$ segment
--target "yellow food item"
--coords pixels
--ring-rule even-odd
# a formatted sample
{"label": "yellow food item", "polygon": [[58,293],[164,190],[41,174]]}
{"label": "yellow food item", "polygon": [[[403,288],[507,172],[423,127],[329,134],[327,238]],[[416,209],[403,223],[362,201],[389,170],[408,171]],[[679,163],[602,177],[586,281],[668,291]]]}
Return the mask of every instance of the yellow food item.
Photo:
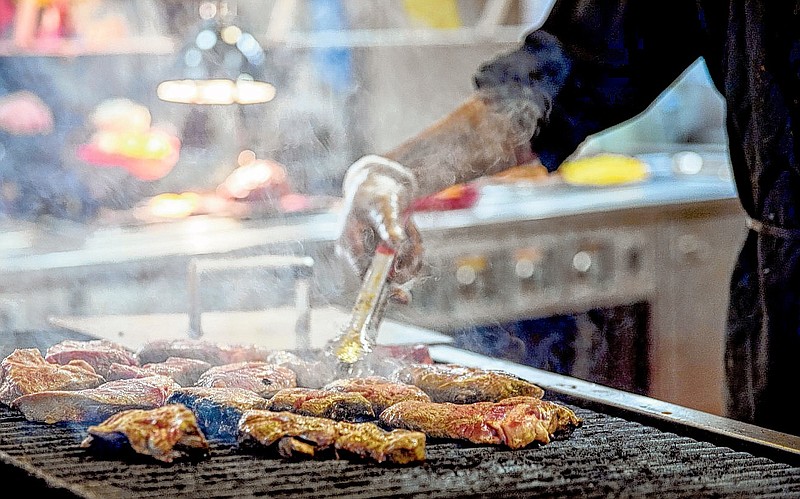
{"label": "yellow food item", "polygon": [[605,153],[564,162],[559,168],[558,171],[565,182],[576,185],[602,186],[617,185],[641,181],[648,177],[649,171],[646,163],[637,158],[619,154]]}

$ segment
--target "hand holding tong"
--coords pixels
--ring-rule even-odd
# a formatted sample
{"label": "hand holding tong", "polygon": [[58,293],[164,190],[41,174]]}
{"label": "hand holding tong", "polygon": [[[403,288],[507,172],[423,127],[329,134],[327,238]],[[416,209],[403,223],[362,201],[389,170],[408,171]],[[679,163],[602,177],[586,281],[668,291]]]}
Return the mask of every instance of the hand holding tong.
{"label": "hand holding tong", "polygon": [[379,328],[389,295],[389,281],[394,265],[396,251],[381,243],[376,249],[371,264],[366,273],[352,311],[349,323],[339,336],[334,340],[331,349],[339,364],[348,367],[358,362],[370,351],[375,344]]}

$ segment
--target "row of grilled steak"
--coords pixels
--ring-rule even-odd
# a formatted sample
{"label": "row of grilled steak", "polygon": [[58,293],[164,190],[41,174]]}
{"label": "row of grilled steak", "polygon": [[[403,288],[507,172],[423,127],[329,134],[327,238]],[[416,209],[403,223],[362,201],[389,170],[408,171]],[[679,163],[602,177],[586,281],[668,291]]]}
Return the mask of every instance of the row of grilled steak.
{"label": "row of grilled steak", "polygon": [[424,460],[425,436],[520,448],[536,442],[546,444],[554,435],[565,434],[582,424],[569,408],[543,400],[544,390],[533,384],[506,373],[433,363],[425,347],[383,347],[386,362],[374,362],[375,368],[361,377],[336,379],[332,366],[316,354],[272,351],[260,347],[220,345],[198,340],[153,342],[134,352],[107,340],[66,341],[51,347],[43,356],[37,349],[17,349],[0,363],[0,402],[18,410],[29,420],[47,423],[80,423],[89,425],[83,447],[99,451],[124,447],[166,462],[185,455],[202,456],[208,452],[207,440],[265,450],[287,458],[345,456],[404,464]]}

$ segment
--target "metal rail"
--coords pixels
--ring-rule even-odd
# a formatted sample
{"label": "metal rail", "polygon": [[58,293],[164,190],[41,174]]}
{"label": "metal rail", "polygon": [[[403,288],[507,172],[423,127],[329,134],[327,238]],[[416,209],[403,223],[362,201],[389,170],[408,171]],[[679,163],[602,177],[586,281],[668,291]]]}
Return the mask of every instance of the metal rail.
{"label": "metal rail", "polygon": [[211,259],[195,258],[190,261],[188,275],[189,315],[189,337],[198,338],[203,335],[202,326],[201,279],[206,275],[232,270],[257,269],[290,270],[294,278],[295,307],[298,312],[298,317],[295,327],[297,346],[298,350],[305,350],[311,347],[310,331],[311,303],[311,279],[313,275],[314,260],[309,256],[258,255],[249,257],[220,259]]}
{"label": "metal rail", "polygon": [[741,450],[756,450],[762,454],[773,456],[796,465],[800,462],[800,436],[780,432],[643,396],[630,393],[574,378],[502,360],[496,359],[445,345],[432,345],[430,349],[431,356],[436,362],[454,363],[470,367],[501,370],[535,383],[547,391],[557,393],[608,411],[619,413],[632,420],[638,419],[653,425],[668,429],[679,428],[681,433],[688,433],[697,438],[706,439]]}

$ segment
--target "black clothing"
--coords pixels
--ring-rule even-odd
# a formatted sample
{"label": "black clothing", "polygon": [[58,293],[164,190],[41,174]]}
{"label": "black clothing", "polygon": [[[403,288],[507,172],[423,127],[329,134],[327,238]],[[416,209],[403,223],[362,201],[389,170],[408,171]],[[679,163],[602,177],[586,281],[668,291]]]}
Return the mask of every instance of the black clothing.
{"label": "black clothing", "polygon": [[529,34],[520,48],[481,67],[474,81],[479,88],[501,85],[527,87],[543,94],[551,109],[531,143],[546,168],[553,170],[588,136],[640,114],[697,59],[702,57],[716,86],[726,100],[730,157],[740,200],[749,217],[779,230],[750,232],[732,277],[725,364],[729,417],[791,433],[798,433],[796,421],[785,405],[800,378],[800,239],[782,235],[780,229],[800,229],[800,16],[800,3],[796,0],[612,0],[602,1],[558,0],[541,29]]}

